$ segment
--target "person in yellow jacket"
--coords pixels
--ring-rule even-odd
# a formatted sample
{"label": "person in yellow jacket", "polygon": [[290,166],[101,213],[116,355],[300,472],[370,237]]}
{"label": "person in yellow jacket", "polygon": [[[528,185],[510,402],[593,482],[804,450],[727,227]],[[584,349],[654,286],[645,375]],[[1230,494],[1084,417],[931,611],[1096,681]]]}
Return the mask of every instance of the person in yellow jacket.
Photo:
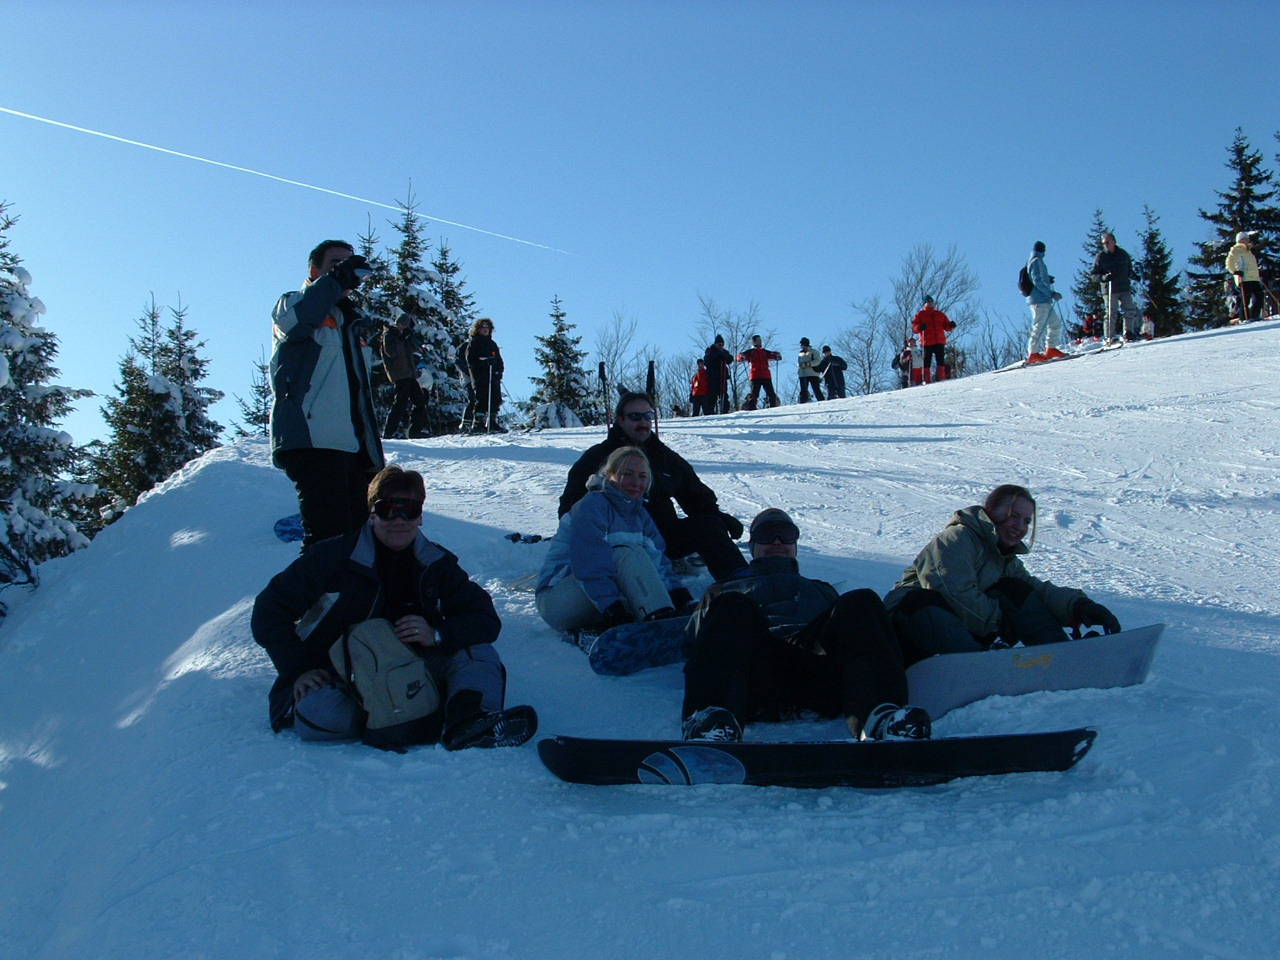
{"label": "person in yellow jacket", "polygon": [[809,402],[809,390],[812,390],[815,400],[823,402],[824,398],[820,385],[820,373],[816,368],[821,359],[818,354],[811,346],[808,337],[802,337],[799,344],[800,348],[798,356],[798,375],[800,386],[799,403]]}
{"label": "person in yellow jacket", "polygon": [[1256,257],[1250,249],[1254,239],[1253,233],[1242,231],[1236,234],[1236,242],[1231,248],[1226,259],[1226,270],[1233,275],[1237,286],[1241,292],[1245,321],[1260,319],[1264,305],[1264,292]]}

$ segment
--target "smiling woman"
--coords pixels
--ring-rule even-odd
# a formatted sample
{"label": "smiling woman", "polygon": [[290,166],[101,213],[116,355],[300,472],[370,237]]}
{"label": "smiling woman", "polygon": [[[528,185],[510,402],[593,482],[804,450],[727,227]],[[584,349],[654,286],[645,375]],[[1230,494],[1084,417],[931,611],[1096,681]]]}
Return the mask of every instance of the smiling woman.
{"label": "smiling woman", "polygon": [[1062,587],[1030,575],[1020,558],[1030,552],[1034,539],[1036,502],[1027,487],[1004,483],[992,490],[983,503],[956,511],[947,526],[923,549],[885,599],[908,665],[934,654],[979,651],[997,646],[1034,645],[1068,640],[1064,626],[1097,625],[1110,634],[1122,629],[1112,613],[1077,589]]}
{"label": "smiling woman", "polygon": [[588,486],[588,493],[563,516],[541,571],[537,588],[537,608],[544,620],[556,630],[573,631],[585,628],[601,631],[623,623],[668,618],[692,601],[691,594],[674,575],[662,538],[643,503],[652,481],[649,459],[638,446],[623,446],[613,451]]}

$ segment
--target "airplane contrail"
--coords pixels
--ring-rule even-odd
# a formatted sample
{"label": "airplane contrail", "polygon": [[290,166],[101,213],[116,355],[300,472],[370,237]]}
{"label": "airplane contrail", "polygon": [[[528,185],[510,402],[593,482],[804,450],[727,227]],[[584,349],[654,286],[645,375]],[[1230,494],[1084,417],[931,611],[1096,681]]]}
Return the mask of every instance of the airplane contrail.
{"label": "airplane contrail", "polygon": [[[402,213],[407,211],[402,207],[383,203],[354,195],[240,166],[194,155],[98,131],[0,106],[0,112],[23,118],[114,141],[257,176]],[[547,245],[461,223],[423,214],[423,218],[502,239],[559,253],[568,252]]]}

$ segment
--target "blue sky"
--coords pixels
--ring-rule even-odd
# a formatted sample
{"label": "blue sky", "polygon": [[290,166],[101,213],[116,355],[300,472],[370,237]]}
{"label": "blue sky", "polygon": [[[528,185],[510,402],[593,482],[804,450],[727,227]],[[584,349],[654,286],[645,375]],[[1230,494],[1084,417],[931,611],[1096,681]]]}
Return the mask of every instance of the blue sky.
{"label": "blue sky", "polygon": [[[1043,240],[1059,284],[1075,270],[1094,209],[1101,207],[1123,246],[1136,249],[1144,203],[1153,207],[1180,266],[1206,231],[1196,212],[1229,184],[1223,162],[1238,125],[1276,168],[1279,84],[1264,58],[1280,38],[1274,6],[1258,2],[1180,3],[495,2],[95,2],[1,0],[9,51],[0,107],[393,205],[413,187],[421,213],[544,245],[539,247],[433,221],[425,235],[448,241],[482,310],[494,318],[513,394],[527,396],[535,336],[549,331],[549,300],[559,295],[587,350],[615,314],[638,320],[643,341],[693,354],[700,293],[735,311],[757,302],[763,326],[789,356],[799,335],[827,341],[852,322],[851,302],[889,293],[902,257],[917,243],[956,247],[981,280],[983,305],[1020,323],[1027,312],[1013,281],[1034,240]],[[99,392],[64,423],[78,443],[103,433],[98,411],[145,302],[184,303],[212,361],[209,383],[229,394],[214,413],[228,425],[268,336],[273,301],[303,280],[306,251],[326,236],[355,238],[370,222],[390,244],[392,210],[0,112],[0,195],[22,219],[9,235],[47,309],[47,326],[61,338],[61,383]]]}

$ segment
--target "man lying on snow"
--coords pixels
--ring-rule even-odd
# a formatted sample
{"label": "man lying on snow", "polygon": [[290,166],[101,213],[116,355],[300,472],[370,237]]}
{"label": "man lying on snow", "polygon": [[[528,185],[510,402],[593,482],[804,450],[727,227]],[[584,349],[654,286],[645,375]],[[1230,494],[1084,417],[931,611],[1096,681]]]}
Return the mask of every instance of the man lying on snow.
{"label": "man lying on snow", "polygon": [[884,599],[908,665],[935,654],[978,651],[1000,646],[1045,644],[1068,639],[1062,628],[1096,625],[1109,634],[1121,632],[1120,623],[1110,611],[1078,589],[1062,587],[1029,575],[1021,560],[1034,542],[1036,500],[1026,488],[1008,483],[995,488],[982,504],[956,511],[947,526],[923,550]]}
{"label": "man lying on snow", "polygon": [[268,696],[272,729],[293,725],[304,740],[355,740],[390,748],[440,740],[447,749],[520,745],[536,732],[537,714],[527,705],[504,709],[505,670],[493,645],[502,626],[488,593],[468,578],[454,555],[420,533],[426,488],[421,474],[391,465],[378,472],[368,487],[369,519],[359,531],[319,542],[274,578],[256,599],[251,622],[254,639],[266,649],[279,675]]}

